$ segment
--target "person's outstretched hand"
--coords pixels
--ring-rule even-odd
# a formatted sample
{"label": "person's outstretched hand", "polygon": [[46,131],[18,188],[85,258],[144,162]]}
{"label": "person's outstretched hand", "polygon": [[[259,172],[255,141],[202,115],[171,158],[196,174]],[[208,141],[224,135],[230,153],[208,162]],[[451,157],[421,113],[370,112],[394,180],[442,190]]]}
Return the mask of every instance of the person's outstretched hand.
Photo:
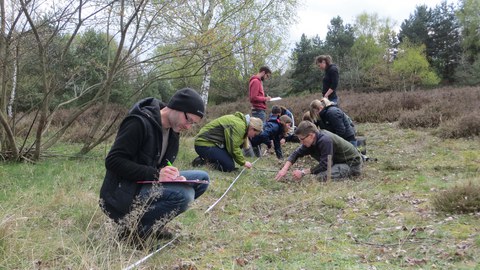
{"label": "person's outstretched hand", "polygon": [[282,169],[277,173],[276,177],[275,175],[275,180],[278,181],[279,181],[287,174],[288,170]]}

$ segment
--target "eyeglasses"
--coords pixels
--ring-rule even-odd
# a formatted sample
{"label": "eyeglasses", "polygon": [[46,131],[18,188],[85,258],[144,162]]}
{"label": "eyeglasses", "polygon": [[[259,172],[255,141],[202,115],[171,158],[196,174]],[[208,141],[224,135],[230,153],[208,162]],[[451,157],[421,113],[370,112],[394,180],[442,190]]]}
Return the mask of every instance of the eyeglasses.
{"label": "eyeglasses", "polygon": [[302,141],[306,139],[306,138],[310,136],[310,135],[311,134],[307,135],[306,136],[302,138],[298,137],[299,140]]}
{"label": "eyeglasses", "polygon": [[196,124],[193,120],[189,118],[186,112],[184,112],[184,114],[187,124],[191,125],[195,125]]}

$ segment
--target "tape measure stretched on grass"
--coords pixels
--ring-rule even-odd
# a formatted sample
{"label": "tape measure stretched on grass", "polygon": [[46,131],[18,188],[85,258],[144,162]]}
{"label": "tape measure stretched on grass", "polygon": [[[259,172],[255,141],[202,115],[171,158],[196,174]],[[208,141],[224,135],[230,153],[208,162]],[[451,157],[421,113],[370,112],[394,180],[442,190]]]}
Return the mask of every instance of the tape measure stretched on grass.
{"label": "tape measure stretched on grass", "polygon": [[[168,246],[175,241],[178,237],[177,235],[176,237],[164,245],[133,264],[122,270],[130,270],[138,266],[152,256],[159,252],[163,249]],[[215,206],[228,192],[234,184],[239,178],[246,168],[243,168],[239,175],[235,178],[227,189],[221,197],[204,212],[205,214],[215,207]],[[257,158],[252,164],[252,165],[256,163],[260,158]]]}
{"label": "tape measure stretched on grass", "polygon": [[[235,178],[227,189],[221,197],[213,204],[204,212],[205,214],[209,212],[217,204],[228,192],[238,179],[245,170],[247,168],[243,168],[242,170],[236,178]],[[252,165],[257,161],[260,159],[258,157],[252,164]]]}

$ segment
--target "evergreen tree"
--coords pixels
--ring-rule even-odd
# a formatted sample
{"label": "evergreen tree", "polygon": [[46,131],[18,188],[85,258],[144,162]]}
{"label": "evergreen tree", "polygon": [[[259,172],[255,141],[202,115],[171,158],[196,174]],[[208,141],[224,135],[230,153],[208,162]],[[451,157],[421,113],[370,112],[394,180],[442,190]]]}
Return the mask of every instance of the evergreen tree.
{"label": "evergreen tree", "polygon": [[320,81],[321,83],[321,74],[314,64],[315,56],[317,56],[324,44],[318,36],[313,39],[308,39],[306,35],[302,34],[300,41],[296,46],[293,51],[292,59],[294,63],[294,70],[291,76],[292,81],[291,82],[292,92],[297,93],[307,90],[311,92],[321,88]]}
{"label": "evergreen tree", "polygon": [[401,28],[398,36],[400,43],[408,39],[408,41],[414,44],[419,45],[424,44],[428,47],[429,37],[429,31],[428,27],[431,20],[431,11],[425,5],[421,5],[416,7],[413,16],[412,14],[401,24]]}
{"label": "evergreen tree", "polygon": [[348,56],[353,45],[355,40],[353,27],[349,24],[343,25],[343,21],[339,15],[330,21],[330,25],[328,27],[328,31],[326,37],[325,44],[325,48],[336,62],[340,65],[342,65],[346,56]]}
{"label": "evergreen tree", "polygon": [[480,0],[463,0],[457,14],[462,31],[462,43],[466,59],[469,64],[473,64],[480,54]]}
{"label": "evergreen tree", "polygon": [[457,67],[461,58],[460,27],[459,22],[455,15],[455,10],[453,5],[449,5],[444,1],[433,9],[429,30],[431,43],[427,47],[427,55],[428,53],[430,63],[443,80],[450,82],[454,81],[455,68]]}

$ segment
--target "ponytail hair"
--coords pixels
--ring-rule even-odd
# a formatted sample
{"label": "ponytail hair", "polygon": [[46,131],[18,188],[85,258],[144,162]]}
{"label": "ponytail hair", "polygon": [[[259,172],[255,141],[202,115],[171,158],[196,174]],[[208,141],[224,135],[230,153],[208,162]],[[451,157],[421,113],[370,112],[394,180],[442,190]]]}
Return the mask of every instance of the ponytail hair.
{"label": "ponytail hair", "polygon": [[311,102],[309,107],[310,115],[310,116],[313,121],[311,122],[314,122],[320,119],[319,114],[319,112],[315,112],[315,110],[321,111],[325,105],[324,103],[317,99],[316,99]]}
{"label": "ponytail hair", "polygon": [[281,115],[279,119],[281,125],[283,129],[283,135],[285,136],[288,132],[290,128],[286,125],[286,124],[290,123],[291,125],[292,121],[290,117],[286,115]]}

